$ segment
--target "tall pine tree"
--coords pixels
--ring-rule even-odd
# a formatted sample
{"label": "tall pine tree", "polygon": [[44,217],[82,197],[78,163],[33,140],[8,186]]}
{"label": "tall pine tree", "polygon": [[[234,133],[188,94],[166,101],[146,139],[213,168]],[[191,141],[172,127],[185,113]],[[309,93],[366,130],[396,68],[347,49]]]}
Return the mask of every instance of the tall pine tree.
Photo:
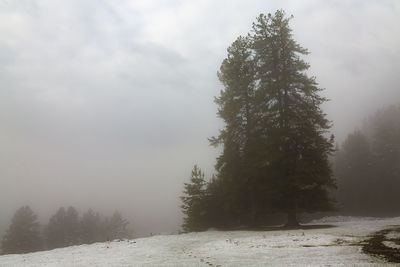
{"label": "tall pine tree", "polygon": [[333,136],[329,139],[325,137],[331,125],[319,106],[327,100],[319,95],[321,90],[313,77],[309,77],[306,73],[309,66],[300,56],[308,54],[307,50],[299,45],[293,38],[289,24],[290,18],[286,18],[283,10],[279,10],[273,15],[269,14],[266,16],[262,14],[257,18],[257,23],[253,24],[253,46],[258,67],[257,72],[261,97],[260,110],[264,141],[266,148],[266,159],[273,167],[275,177],[271,184],[273,205],[278,211],[282,211],[288,214],[288,225],[297,225],[296,213],[307,211],[331,210],[333,206],[329,198],[327,189],[334,186],[334,182],[329,164],[328,157],[333,150]]}
{"label": "tall pine tree", "polygon": [[220,133],[218,137],[210,139],[212,145],[216,145],[223,144],[223,153],[217,160],[216,169],[218,172],[217,178],[221,180],[223,205],[224,214],[231,223],[236,223],[243,224],[248,218],[249,212],[252,219],[255,217],[256,209],[256,204],[255,191],[256,185],[255,181],[256,177],[252,174],[251,163],[252,153],[251,149],[254,142],[255,111],[255,83],[254,74],[255,66],[250,48],[250,38],[239,36],[227,50],[228,56],[222,63],[217,76],[225,88],[215,100],[219,107],[218,112],[218,116],[224,120],[226,126]]}
{"label": "tall pine tree", "polygon": [[250,218],[247,223],[255,224],[258,214],[266,212],[283,212],[288,214],[288,225],[298,225],[296,213],[333,209],[333,205],[328,195],[328,189],[335,186],[330,167],[328,157],[333,150],[333,139],[326,136],[331,125],[319,106],[327,100],[320,95],[321,90],[313,77],[309,77],[306,73],[309,66],[300,56],[308,54],[307,50],[299,45],[293,38],[289,24],[290,20],[281,9],[273,15],[261,14],[253,25],[252,33],[246,38],[240,36],[228,49],[228,57],[223,61],[218,76],[225,87],[216,101],[219,107],[218,116],[224,120],[226,126],[221,131],[219,137],[211,139],[211,144],[223,144],[223,152],[217,160],[217,177],[221,182],[225,210],[242,224],[247,222],[242,218]]}

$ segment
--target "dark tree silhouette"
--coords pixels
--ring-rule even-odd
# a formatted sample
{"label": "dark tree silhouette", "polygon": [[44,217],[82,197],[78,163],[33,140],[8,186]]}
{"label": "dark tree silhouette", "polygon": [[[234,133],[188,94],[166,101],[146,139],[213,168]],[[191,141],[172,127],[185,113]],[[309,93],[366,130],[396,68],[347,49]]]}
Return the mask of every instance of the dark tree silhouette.
{"label": "dark tree silhouette", "polygon": [[50,219],[45,229],[45,237],[46,245],[48,249],[58,248],[67,246],[67,236],[68,234],[66,230],[66,212],[64,207],[62,207],[58,209],[58,210]]}
{"label": "dark tree silhouette", "polygon": [[309,77],[306,73],[309,66],[300,56],[308,54],[307,50],[299,45],[293,38],[289,24],[290,20],[281,9],[273,15],[261,14],[253,25],[252,33],[247,37],[239,37],[228,49],[228,56],[222,63],[218,76],[225,88],[215,102],[219,105],[218,116],[225,121],[225,126],[221,131],[219,136],[210,140],[213,145],[223,144],[222,154],[217,160],[217,179],[221,181],[224,212],[240,224],[256,224],[258,216],[263,213],[284,212],[288,215],[287,225],[297,225],[297,213],[332,210],[334,206],[327,189],[335,187],[328,158],[333,150],[333,136],[326,138],[331,125],[319,106],[327,100],[319,95],[321,91],[313,77]]}
{"label": "dark tree silhouette", "polygon": [[205,187],[206,183],[204,179],[204,175],[200,169],[195,165],[192,171],[191,176],[190,183],[184,183],[184,196],[180,197],[183,203],[181,207],[182,211],[185,215],[183,226],[184,231],[199,231],[204,230],[205,226],[205,215],[206,211],[205,206]]}
{"label": "dark tree silhouette", "polygon": [[378,110],[370,119],[365,121],[363,129],[348,135],[339,152],[336,156],[336,174],[339,186],[337,196],[340,206],[342,212],[347,214],[373,216],[398,216],[400,213],[400,194],[399,194],[400,182],[400,105],[395,106],[391,106]]}
{"label": "dark tree silhouette", "polygon": [[117,211],[115,211],[111,217],[106,219],[104,223],[104,227],[106,232],[105,235],[107,240],[130,238],[133,236],[127,227],[128,223],[129,224],[127,220],[123,218],[121,214]]}
{"label": "dark tree silhouette", "polygon": [[67,246],[76,245],[80,244],[80,237],[81,231],[80,233],[79,215],[77,211],[74,207],[70,206],[67,210],[66,212],[65,221],[65,230],[67,234],[65,239],[66,243]]}
{"label": "dark tree silhouette", "polygon": [[103,227],[100,214],[99,213],[95,213],[92,209],[90,209],[82,215],[81,224],[81,242],[84,244],[89,244],[97,242],[105,241],[107,239],[104,235]]}
{"label": "dark tree silhouette", "polygon": [[29,206],[24,206],[17,210],[13,217],[12,222],[9,228],[4,236],[2,240],[2,250],[4,254],[11,254],[32,252],[37,251],[42,249],[42,242],[39,230],[39,224],[36,220],[37,216],[33,212]]}
{"label": "dark tree silhouette", "polygon": [[74,245],[80,244],[80,232],[79,217],[78,213],[75,208],[69,207],[66,211],[64,207],[61,207],[50,219],[45,229],[44,233],[46,244],[47,249],[59,248]]}

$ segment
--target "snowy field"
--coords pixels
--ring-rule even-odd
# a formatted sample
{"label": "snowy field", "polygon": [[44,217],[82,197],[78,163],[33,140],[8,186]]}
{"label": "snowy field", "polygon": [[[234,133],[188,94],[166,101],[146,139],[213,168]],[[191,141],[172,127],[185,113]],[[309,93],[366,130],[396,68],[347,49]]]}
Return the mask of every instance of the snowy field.
{"label": "snowy field", "polygon": [[331,217],[316,221],[312,224],[333,225],[337,227],[306,230],[246,231],[212,231],[175,235],[162,235],[131,240],[110,242],[76,246],[48,251],[19,255],[8,255],[0,256],[0,266],[286,266],[290,265],[304,266],[383,266],[387,264],[384,260],[364,254],[362,250],[362,241],[366,240],[374,232],[396,225],[400,225],[400,217],[387,219],[336,217]]}

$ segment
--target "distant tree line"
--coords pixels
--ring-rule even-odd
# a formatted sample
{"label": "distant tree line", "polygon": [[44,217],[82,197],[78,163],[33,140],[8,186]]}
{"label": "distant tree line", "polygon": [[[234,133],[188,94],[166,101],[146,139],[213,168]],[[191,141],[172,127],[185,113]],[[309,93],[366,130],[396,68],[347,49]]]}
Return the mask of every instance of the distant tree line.
{"label": "distant tree line", "polygon": [[400,215],[400,105],[384,108],[378,111],[371,117],[365,121],[363,127],[350,134],[336,153],[335,169],[338,185],[336,196],[340,210],[345,214],[377,216]]}
{"label": "distant tree line", "polygon": [[287,217],[287,226],[298,226],[297,215],[303,212],[328,211],[335,208],[329,192],[335,186],[329,158],[333,151],[333,136],[329,137],[330,123],[319,106],[327,100],[320,95],[321,90],[314,78],[305,74],[309,66],[301,57],[308,54],[307,49],[303,48],[294,40],[289,24],[291,17],[287,17],[284,11],[279,10],[272,14],[260,14],[248,35],[238,37],[227,50],[227,57],[222,61],[218,77],[224,87],[215,101],[218,106],[218,115],[224,122],[224,126],[219,135],[210,139],[212,145],[222,147],[222,153],[217,159],[215,176],[206,182],[203,173],[196,165],[193,169],[190,181],[184,185],[182,210],[185,215],[183,227],[185,231],[199,231],[212,227],[227,228],[243,226],[252,227],[262,226],[271,214],[284,213]]}
{"label": "distant tree line", "polygon": [[1,244],[1,250],[3,254],[27,253],[41,250],[45,250],[83,244],[88,244],[132,237],[132,232],[127,228],[128,222],[117,210],[111,217],[105,217],[89,208],[81,217],[74,207],[65,208],[61,206],[58,210],[50,219],[47,225],[41,226],[37,220],[37,215],[33,212],[29,206],[24,206],[17,210],[12,219],[11,224],[2,239]]}

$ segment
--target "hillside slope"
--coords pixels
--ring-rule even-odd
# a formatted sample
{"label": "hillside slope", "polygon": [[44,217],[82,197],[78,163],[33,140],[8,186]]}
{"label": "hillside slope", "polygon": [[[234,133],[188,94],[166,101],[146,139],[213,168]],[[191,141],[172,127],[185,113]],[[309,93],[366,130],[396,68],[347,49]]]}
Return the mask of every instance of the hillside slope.
{"label": "hillside slope", "polygon": [[273,266],[292,265],[344,265],[381,266],[385,264],[384,260],[364,254],[362,250],[362,243],[374,232],[400,224],[400,217],[388,219],[356,218],[341,217],[332,217],[313,222],[314,224],[327,225],[331,224],[337,226],[329,228],[323,227],[315,229],[305,230],[246,231],[212,231],[175,235],[163,235],[137,239],[76,246],[71,247],[21,255],[8,255],[0,256],[0,266],[140,266],[144,265],[159,266],[261,266],[269,265]]}

